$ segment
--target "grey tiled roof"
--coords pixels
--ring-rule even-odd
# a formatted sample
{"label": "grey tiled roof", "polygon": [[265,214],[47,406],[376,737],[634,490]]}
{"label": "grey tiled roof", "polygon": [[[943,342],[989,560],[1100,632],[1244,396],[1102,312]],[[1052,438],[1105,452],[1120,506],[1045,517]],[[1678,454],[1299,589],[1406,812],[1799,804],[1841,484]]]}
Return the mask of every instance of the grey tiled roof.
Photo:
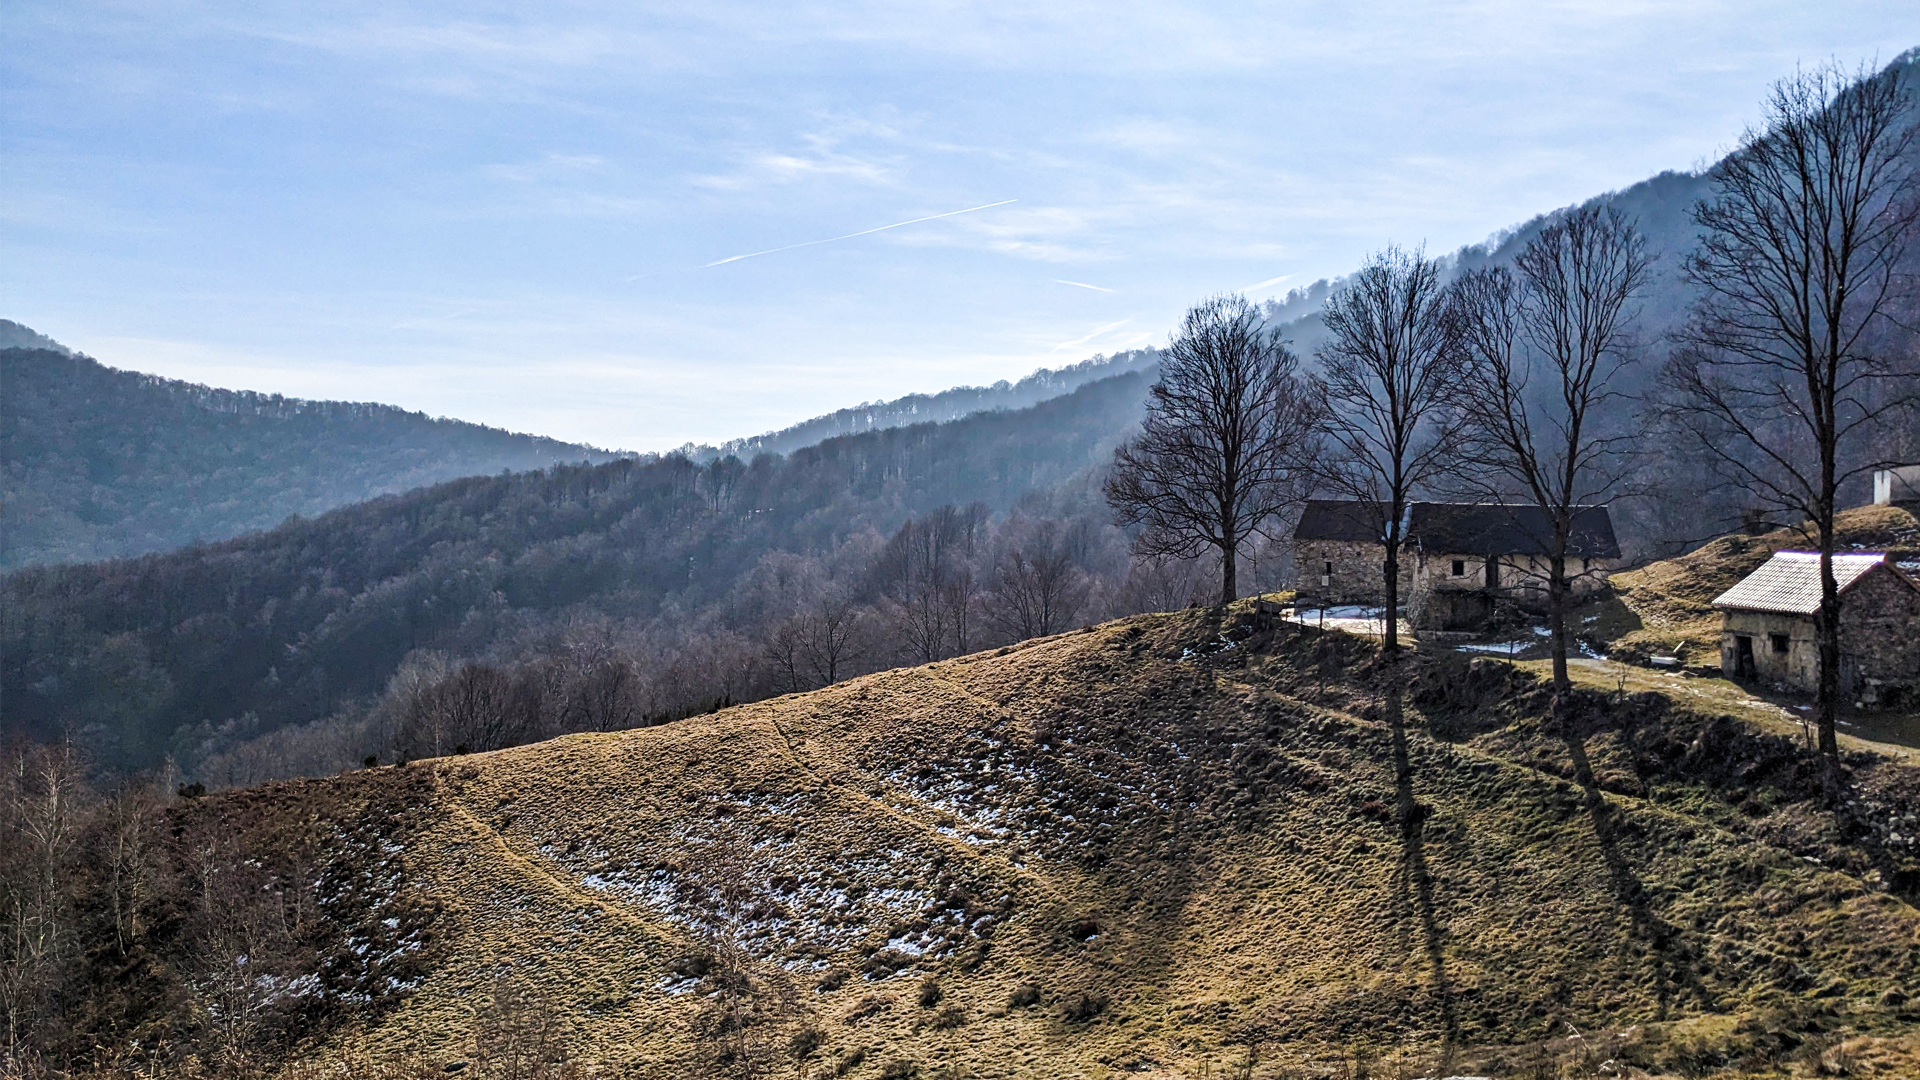
{"label": "grey tiled roof", "polygon": [[[1549,514],[1540,506],[1425,502],[1414,502],[1408,506],[1405,536],[1408,542],[1433,555],[1547,555],[1553,531]],[[1309,501],[1294,532],[1294,539],[1378,542],[1383,527],[1379,502]],[[1607,507],[1582,505],[1574,512],[1566,555],[1573,558],[1615,559],[1621,555]]]}
{"label": "grey tiled roof", "polygon": [[[1408,535],[1430,554],[1515,555],[1547,556],[1554,531],[1549,512],[1538,505],[1422,503],[1411,506]],[[1573,511],[1566,555],[1575,558],[1617,559],[1621,555],[1607,506],[1580,506]]]}
{"label": "grey tiled roof", "polygon": [[1325,500],[1309,500],[1294,531],[1294,539],[1309,541],[1346,541],[1379,542],[1384,528],[1382,504],[1375,502],[1364,502]]}
{"label": "grey tiled roof", "polygon": [[[1821,590],[1818,553],[1784,551],[1775,553],[1770,560],[1713,601],[1713,607],[1807,615],[1813,614],[1820,608]],[[1844,591],[1866,574],[1886,563],[1886,555],[1878,553],[1861,554],[1835,554],[1832,559],[1834,576],[1839,590]]]}

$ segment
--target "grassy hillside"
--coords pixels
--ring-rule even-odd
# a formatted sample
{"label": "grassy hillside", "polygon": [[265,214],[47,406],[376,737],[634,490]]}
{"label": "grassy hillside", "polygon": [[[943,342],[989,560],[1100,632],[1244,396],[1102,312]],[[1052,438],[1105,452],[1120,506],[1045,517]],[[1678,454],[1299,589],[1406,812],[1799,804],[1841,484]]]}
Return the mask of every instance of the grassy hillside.
{"label": "grassy hillside", "polygon": [[[495,753],[424,761],[200,800],[173,811],[180,822],[401,798],[387,836],[306,810],[332,876],[388,883],[356,894],[311,964],[373,988],[331,997],[290,969],[263,1012],[306,1010],[272,1055],[354,1052],[436,1073],[450,1064],[497,1076],[511,1047],[592,1073],[652,1076],[787,1074],[884,1077],[1433,1075],[1438,1069],[1506,1076],[1618,1075],[1628,1065],[1662,1075],[1912,1075],[1920,1060],[1912,982],[1920,966],[1920,770],[1863,756],[1831,775],[1786,740],[1671,708],[1659,695],[1581,697],[1569,736],[1550,731],[1533,681],[1507,665],[1435,654],[1389,677],[1363,642],[1235,612],[1148,616],[634,732],[580,735]],[[374,978],[367,957],[404,958],[404,967]],[[183,1007],[175,1039],[195,1038]]]}

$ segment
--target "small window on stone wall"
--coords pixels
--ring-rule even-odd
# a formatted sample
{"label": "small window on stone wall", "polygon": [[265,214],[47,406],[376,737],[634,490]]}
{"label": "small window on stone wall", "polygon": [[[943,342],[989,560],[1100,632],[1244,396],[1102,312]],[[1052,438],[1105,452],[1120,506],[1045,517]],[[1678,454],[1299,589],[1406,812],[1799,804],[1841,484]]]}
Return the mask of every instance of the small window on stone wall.
{"label": "small window on stone wall", "polygon": [[1772,651],[1777,654],[1786,654],[1789,650],[1790,640],[1788,635],[1775,633],[1769,635]]}
{"label": "small window on stone wall", "polygon": [[1461,577],[1465,575],[1465,561],[1456,559],[1452,561],[1452,576],[1457,577]]}
{"label": "small window on stone wall", "polygon": [[1324,574],[1330,577],[1333,573],[1333,565],[1331,561],[1324,562]]}

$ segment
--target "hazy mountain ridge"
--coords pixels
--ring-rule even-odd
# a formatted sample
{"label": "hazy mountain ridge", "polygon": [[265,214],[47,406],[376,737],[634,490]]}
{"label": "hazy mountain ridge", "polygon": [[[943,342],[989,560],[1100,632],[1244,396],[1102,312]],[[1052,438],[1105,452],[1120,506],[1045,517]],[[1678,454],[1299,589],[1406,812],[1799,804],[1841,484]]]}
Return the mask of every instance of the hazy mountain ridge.
{"label": "hazy mountain ridge", "polygon": [[785,454],[832,437],[918,423],[947,421],[994,409],[1021,409],[1072,391],[1088,383],[1122,374],[1151,369],[1158,364],[1158,351],[1149,347],[1108,356],[1103,355],[1060,368],[1038,370],[1016,382],[1001,381],[985,387],[961,386],[934,393],[918,393],[883,402],[864,402],[769,433],[726,441],[717,447],[689,443],[676,451],[700,462],[731,455],[747,460],[761,453]]}
{"label": "hazy mountain ridge", "polygon": [[[0,458],[6,465],[0,496],[15,513],[0,548],[0,570],[138,555],[228,538],[275,525],[291,515],[310,516],[352,503],[466,476],[538,469],[562,462],[600,462],[636,455],[497,429],[375,403],[309,400],[204,385],[108,367],[18,323],[0,319],[0,374],[7,395],[0,423]],[[1151,368],[1158,359],[1151,348],[1035,372],[1018,382],[956,388],[843,409],[784,429],[711,447],[689,444],[673,452],[703,462],[731,455],[785,454],[836,436],[964,417],[982,411],[1025,408],[1101,379]],[[63,364],[13,352],[58,354]]]}
{"label": "hazy mountain ridge", "polygon": [[38,349],[51,351],[69,356],[73,355],[73,350],[49,337],[21,324],[10,320],[0,319],[0,349]]}
{"label": "hazy mountain ridge", "polygon": [[[44,348],[0,348],[0,492],[9,517],[0,569],[141,554],[271,527],[293,515],[308,516],[361,500],[473,474],[538,469],[560,462],[612,460],[616,453],[375,404],[302,400],[246,391],[227,390],[108,367],[84,355]],[[12,341],[33,333],[15,325]]]}

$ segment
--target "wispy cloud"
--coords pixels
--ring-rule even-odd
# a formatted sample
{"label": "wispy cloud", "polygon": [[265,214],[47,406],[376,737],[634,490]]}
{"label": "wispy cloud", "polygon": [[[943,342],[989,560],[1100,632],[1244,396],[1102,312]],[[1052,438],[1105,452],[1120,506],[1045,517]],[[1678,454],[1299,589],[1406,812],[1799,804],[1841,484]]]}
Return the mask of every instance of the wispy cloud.
{"label": "wispy cloud", "polygon": [[1010,199],[954,211],[921,217],[859,231],[854,233],[722,258],[703,265],[704,269],[760,256],[859,237],[923,222],[946,218],[1011,204],[1018,200]]}
{"label": "wispy cloud", "polygon": [[1056,278],[1049,279],[1057,283],[1105,293],[1114,293],[1114,289],[1088,283]]}
{"label": "wispy cloud", "polygon": [[1294,274],[1285,274],[1244,286],[1235,291],[1246,293],[1278,285],[1291,279]]}
{"label": "wispy cloud", "polygon": [[1130,317],[1097,328],[1085,336],[1069,341],[1062,342],[1052,347],[1052,351],[1056,352],[1081,346],[1126,325],[1132,321]]}

